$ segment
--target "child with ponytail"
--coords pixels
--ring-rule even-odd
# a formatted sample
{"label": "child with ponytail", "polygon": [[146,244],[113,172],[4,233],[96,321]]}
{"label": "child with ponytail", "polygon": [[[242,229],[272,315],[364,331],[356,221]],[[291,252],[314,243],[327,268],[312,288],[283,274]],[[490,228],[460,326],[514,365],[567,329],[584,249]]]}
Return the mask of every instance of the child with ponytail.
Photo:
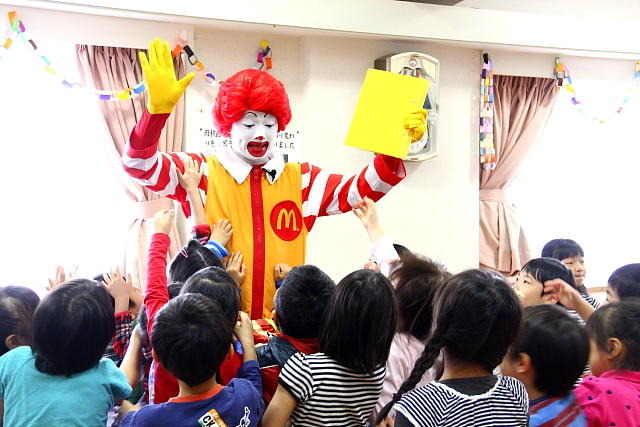
{"label": "child with ponytail", "polygon": [[[392,407],[396,410],[395,426],[448,426],[452,427],[473,426],[527,426],[528,398],[524,385],[513,378],[493,375],[493,371],[500,363],[517,334],[522,314],[521,305],[514,291],[500,275],[479,270],[468,270],[450,278],[439,288],[435,301],[432,331],[423,352],[416,362],[410,375],[378,416],[376,423],[382,422]],[[435,360],[442,351],[444,359],[444,373],[439,381],[432,382],[413,390],[426,371],[433,366]]]}

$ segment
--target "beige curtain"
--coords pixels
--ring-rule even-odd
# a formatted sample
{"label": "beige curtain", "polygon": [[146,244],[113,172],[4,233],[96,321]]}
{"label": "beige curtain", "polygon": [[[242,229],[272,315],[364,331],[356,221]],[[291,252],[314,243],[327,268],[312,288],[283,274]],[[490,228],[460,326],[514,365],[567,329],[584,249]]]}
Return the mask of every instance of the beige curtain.
{"label": "beige curtain", "polygon": [[530,259],[530,253],[526,239],[518,218],[516,206],[509,199],[508,188],[518,169],[543,130],[550,115],[557,93],[555,79],[496,75],[494,79],[494,140],[497,158],[497,167],[492,171],[480,170],[480,265],[510,275]]}
{"label": "beige curtain", "polygon": [[[160,209],[173,207],[173,203],[170,199],[159,196],[133,182],[123,171],[121,157],[133,128],[143,113],[147,96],[137,96],[130,100],[110,101],[97,100],[112,139],[104,147],[107,157],[120,179],[123,189],[135,205],[128,232],[124,257],[125,261],[125,271],[131,275],[136,286],[141,288],[146,281],[146,257],[151,229],[150,219]],[[139,49],[122,48],[99,46],[77,45],[77,58],[81,76],[85,85],[101,90],[120,90],[133,87],[143,79],[138,60]],[[163,152],[183,151],[184,98],[176,106],[161,135],[158,149]],[[179,239],[179,234],[175,225],[170,235],[171,239],[170,256],[175,255],[182,244]],[[179,78],[185,74],[185,65],[183,60],[176,58],[174,64]]]}

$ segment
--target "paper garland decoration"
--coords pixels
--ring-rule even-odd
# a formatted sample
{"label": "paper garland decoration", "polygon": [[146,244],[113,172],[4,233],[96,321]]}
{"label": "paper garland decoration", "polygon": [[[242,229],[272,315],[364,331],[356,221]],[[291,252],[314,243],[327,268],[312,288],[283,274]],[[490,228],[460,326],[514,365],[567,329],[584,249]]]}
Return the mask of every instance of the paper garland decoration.
{"label": "paper garland decoration", "polygon": [[264,68],[268,70],[272,70],[272,51],[269,45],[267,40],[261,40],[261,46],[258,52],[256,62],[258,63],[253,67],[257,69],[262,69]]}
{"label": "paper garland decoration", "polygon": [[587,114],[582,103],[579,99],[576,90],[573,85],[571,74],[569,68],[566,64],[561,62],[559,57],[555,57],[554,76],[558,87],[564,87],[571,99],[573,105],[576,107],[577,111],[590,117],[590,119],[598,123],[603,124],[605,123],[615,115],[622,113],[624,106],[629,103],[632,97],[637,91],[640,84],[640,61],[635,63],[632,84],[627,93],[623,98],[620,104],[616,109],[614,114],[612,114],[608,117],[599,117],[591,114]]}
{"label": "paper garland decoration", "polygon": [[489,57],[488,53],[483,53],[483,62],[481,74],[480,99],[480,163],[483,170],[494,170],[496,167],[496,154],[493,137],[493,116],[494,98],[493,75],[493,64]]}
{"label": "paper garland decoration", "polygon": [[[17,38],[37,55],[43,64],[43,68],[49,75],[58,75],[61,79],[61,83],[68,88],[80,88],[93,93],[99,100],[108,101],[117,101],[130,99],[145,91],[144,82],[140,82],[133,87],[115,91],[101,90],[85,87],[80,83],[69,80],[55,70],[47,56],[41,54],[37,44],[28,35],[24,23],[18,18],[16,11],[10,11],[8,15],[10,26],[4,34],[4,39],[0,39],[1,45],[0,53],[9,49]],[[207,71],[204,65],[187,43],[186,31],[183,30],[171,54],[176,57],[184,51],[190,64],[196,68],[196,74],[212,85],[218,84],[214,74]],[[261,40],[261,47],[258,57],[259,69],[272,69],[272,52],[266,40]]]}

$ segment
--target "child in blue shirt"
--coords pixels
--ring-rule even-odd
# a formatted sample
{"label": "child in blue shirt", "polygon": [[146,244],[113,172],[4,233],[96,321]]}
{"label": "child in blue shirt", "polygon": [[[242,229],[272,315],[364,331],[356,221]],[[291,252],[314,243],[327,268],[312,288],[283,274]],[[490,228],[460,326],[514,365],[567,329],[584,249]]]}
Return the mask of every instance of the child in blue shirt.
{"label": "child in blue shirt", "polygon": [[101,357],[115,330],[114,309],[106,289],[93,280],[77,279],[60,285],[44,298],[34,313],[32,324],[31,346],[21,346],[0,356],[0,425],[11,426],[98,426],[106,424],[108,410],[113,404],[129,396],[131,389],[124,374],[120,372],[112,361]]}
{"label": "child in blue shirt", "polygon": [[[152,426],[156,427],[189,425],[216,426],[220,425],[237,426],[257,426],[264,410],[264,404],[261,397],[261,379],[254,346],[251,321],[246,313],[240,313],[240,320],[234,331],[218,303],[201,294],[185,293],[168,302],[157,314],[152,333],[153,350],[159,361],[179,382],[179,395],[162,404],[146,406],[135,412],[128,412],[122,421],[121,426]],[[223,387],[216,381],[216,373],[226,356],[230,354],[232,338],[234,332],[244,347],[244,362],[236,378]],[[135,407],[125,402],[120,413],[131,411]]]}

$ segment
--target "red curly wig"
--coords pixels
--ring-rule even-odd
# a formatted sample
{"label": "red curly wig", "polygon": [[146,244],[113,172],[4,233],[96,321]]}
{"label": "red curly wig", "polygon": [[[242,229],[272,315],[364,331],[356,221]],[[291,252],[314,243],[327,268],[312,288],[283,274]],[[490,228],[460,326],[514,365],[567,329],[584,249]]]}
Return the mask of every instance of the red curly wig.
{"label": "red curly wig", "polygon": [[213,111],[214,124],[219,132],[225,136],[229,137],[232,124],[240,120],[248,110],[258,111],[274,115],[278,121],[278,131],[283,131],[291,120],[291,112],[288,98],[283,84],[267,72],[255,69],[247,69],[234,74],[222,83],[218,93]]}

